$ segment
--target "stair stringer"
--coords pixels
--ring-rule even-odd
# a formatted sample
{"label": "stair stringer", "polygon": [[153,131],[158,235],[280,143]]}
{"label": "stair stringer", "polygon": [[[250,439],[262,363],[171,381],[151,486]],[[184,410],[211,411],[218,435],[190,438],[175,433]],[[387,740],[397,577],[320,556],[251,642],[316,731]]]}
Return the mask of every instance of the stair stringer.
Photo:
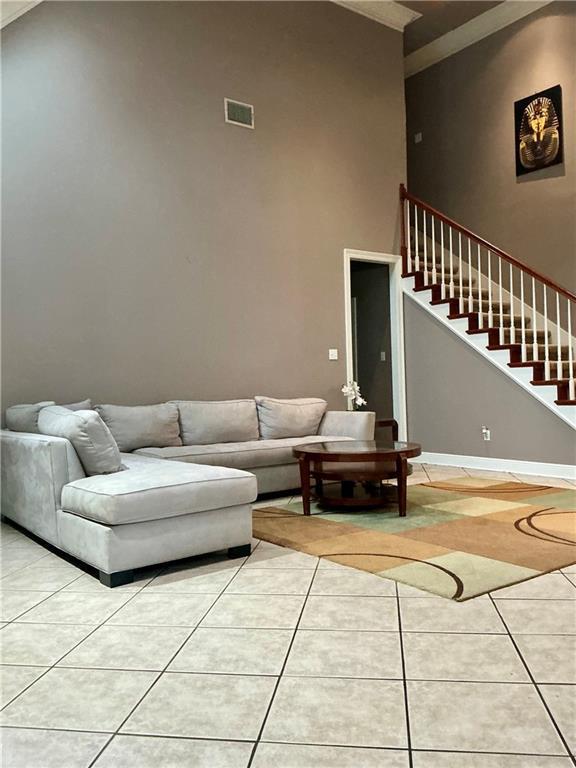
{"label": "stair stringer", "polygon": [[509,378],[576,431],[576,406],[559,406],[554,402],[557,397],[556,387],[552,386],[535,387],[531,383],[533,373],[531,368],[510,368],[508,364],[510,360],[509,350],[487,350],[485,334],[472,335],[468,334],[468,322],[466,318],[451,319],[447,318],[448,304],[430,305],[430,291],[414,292],[415,282],[414,277],[405,277],[402,282],[403,293],[418,305],[422,307],[439,322],[449,329],[466,344],[474,349]]}

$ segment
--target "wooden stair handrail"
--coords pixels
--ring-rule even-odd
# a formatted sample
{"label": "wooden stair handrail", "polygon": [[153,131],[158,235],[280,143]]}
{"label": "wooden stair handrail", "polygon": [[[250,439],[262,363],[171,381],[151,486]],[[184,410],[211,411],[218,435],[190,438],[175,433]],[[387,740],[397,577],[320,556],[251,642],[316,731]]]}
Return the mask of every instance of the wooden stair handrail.
{"label": "wooden stair handrail", "polygon": [[[502,250],[440,212],[415,196],[408,192],[404,184],[400,184],[400,199],[403,206],[404,200],[410,201],[478,244],[501,257],[506,261],[542,283],[543,283],[570,300],[576,303],[576,295],[566,289],[559,286],[555,282],[536,271],[526,265]],[[405,238],[405,228],[403,224],[402,229],[402,234]],[[406,240],[404,239],[403,247],[406,248]],[[402,223],[404,220],[404,216],[402,216]]]}

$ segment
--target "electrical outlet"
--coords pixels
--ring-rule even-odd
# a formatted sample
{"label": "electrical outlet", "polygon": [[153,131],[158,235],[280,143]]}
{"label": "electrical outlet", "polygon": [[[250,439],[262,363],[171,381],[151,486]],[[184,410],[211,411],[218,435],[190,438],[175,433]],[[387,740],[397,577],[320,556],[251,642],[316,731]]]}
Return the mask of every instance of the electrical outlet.
{"label": "electrical outlet", "polygon": [[490,429],[483,425],[481,429],[483,441],[490,441],[491,439],[491,433]]}
{"label": "electrical outlet", "polygon": [[417,144],[421,143],[423,141],[423,137],[422,132],[417,132],[419,133],[414,134],[414,143]]}

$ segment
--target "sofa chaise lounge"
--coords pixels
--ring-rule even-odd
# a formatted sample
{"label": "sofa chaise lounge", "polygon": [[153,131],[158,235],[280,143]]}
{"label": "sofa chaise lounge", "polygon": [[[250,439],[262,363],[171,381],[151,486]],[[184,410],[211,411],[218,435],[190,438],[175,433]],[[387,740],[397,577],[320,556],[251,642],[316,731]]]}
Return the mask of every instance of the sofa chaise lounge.
{"label": "sofa chaise lounge", "polygon": [[151,406],[96,406],[93,410],[89,401],[60,407],[51,402],[9,408],[6,413],[7,428],[0,433],[2,453],[2,514],[55,547],[98,570],[101,583],[112,587],[133,581],[133,569],[227,549],[230,556],[249,555],[252,530],[251,505],[259,493],[289,490],[299,486],[298,465],[291,452],[294,445],[321,440],[373,439],[374,413],[326,411],[326,402],[315,398],[286,400],[259,397],[247,400],[213,402],[177,401]]}

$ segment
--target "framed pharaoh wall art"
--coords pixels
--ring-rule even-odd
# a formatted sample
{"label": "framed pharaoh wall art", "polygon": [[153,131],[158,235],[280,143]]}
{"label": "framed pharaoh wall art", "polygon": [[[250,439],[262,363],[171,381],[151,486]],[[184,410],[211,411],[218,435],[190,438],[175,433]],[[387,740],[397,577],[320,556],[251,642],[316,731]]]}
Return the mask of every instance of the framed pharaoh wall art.
{"label": "framed pharaoh wall art", "polygon": [[558,85],[515,102],[515,130],[516,174],[518,176],[558,164],[563,162],[562,96],[561,86]]}

